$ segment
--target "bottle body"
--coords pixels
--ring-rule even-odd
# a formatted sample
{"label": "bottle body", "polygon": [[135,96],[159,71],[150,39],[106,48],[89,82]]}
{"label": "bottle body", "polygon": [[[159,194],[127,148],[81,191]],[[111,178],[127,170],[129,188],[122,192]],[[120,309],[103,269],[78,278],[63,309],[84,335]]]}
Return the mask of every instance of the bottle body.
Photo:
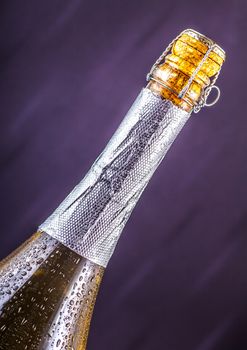
{"label": "bottle body", "polygon": [[2,302],[0,321],[0,349],[16,350],[21,349],[33,350],[40,349],[73,349],[80,350],[85,349],[93,309],[101,280],[104,272],[104,268],[82,257],[43,232],[38,232],[16,252],[5,259],[1,264],[0,282],[2,286],[0,298]]}

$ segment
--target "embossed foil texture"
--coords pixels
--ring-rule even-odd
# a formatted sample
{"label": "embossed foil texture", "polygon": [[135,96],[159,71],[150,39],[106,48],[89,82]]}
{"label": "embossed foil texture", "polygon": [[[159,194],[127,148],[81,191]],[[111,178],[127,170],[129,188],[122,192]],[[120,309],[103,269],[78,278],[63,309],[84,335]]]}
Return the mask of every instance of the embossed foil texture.
{"label": "embossed foil texture", "polygon": [[145,87],[140,93],[115,133],[102,153],[95,162],[85,177],[73,190],[47,220],[38,229],[44,231],[68,247],[82,256],[106,268],[106,266],[114,250],[122,230],[141,194],[149,180],[187,120],[191,114],[173,105],[171,101],[162,99]]}

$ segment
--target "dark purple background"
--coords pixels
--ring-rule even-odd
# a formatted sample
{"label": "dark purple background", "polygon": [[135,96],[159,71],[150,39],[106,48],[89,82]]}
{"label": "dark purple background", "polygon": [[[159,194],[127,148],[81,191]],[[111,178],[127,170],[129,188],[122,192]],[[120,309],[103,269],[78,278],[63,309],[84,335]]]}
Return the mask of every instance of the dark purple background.
{"label": "dark purple background", "polygon": [[1,256],[4,256],[25,240],[54,209],[86,172],[120,122],[145,82],[145,76],[155,59],[174,37],[185,28],[191,27],[215,39],[227,51],[227,59],[218,83],[222,91],[222,98],[217,105],[193,116],[180,135],[144,193],[127,226],[106,272],[95,310],[88,346],[88,350],[154,350],[247,350],[247,192],[246,185],[247,173],[246,56],[246,30],[247,6],[245,1],[212,0],[202,1],[172,1],[158,0],[130,1],[108,0],[104,1],[52,0],[4,0],[0,6],[1,89],[1,173],[0,178],[1,200]]}

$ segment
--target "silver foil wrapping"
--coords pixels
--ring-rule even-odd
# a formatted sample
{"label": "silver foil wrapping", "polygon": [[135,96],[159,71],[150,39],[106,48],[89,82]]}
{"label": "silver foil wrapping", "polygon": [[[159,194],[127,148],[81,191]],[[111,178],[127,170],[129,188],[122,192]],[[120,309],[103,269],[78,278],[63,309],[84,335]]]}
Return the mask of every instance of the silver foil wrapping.
{"label": "silver foil wrapping", "polygon": [[154,94],[148,89],[144,87],[117,130],[102,153],[95,162],[85,177],[73,190],[54,212],[38,229],[47,233],[80,255],[106,268],[106,266],[114,250],[122,230],[147,183],[189,117],[190,113],[183,111],[169,101],[162,99]]}

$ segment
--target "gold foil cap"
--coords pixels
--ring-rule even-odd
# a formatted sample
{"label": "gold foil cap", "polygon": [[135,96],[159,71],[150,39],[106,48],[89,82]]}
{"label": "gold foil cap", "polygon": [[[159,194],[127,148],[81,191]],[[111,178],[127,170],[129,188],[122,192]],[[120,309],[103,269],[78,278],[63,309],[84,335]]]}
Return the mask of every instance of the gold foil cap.
{"label": "gold foil cap", "polygon": [[[163,97],[169,99],[175,104],[188,111],[193,109],[196,113],[204,106],[210,106],[217,102],[220,95],[220,90],[215,84],[225,58],[225,53],[223,49],[212,40],[205,36],[191,29],[187,29],[177,36],[169,45],[155,63],[147,77],[150,82],[148,86],[149,88]],[[207,99],[212,89],[216,89],[217,93],[216,99],[212,102],[208,104]]]}

